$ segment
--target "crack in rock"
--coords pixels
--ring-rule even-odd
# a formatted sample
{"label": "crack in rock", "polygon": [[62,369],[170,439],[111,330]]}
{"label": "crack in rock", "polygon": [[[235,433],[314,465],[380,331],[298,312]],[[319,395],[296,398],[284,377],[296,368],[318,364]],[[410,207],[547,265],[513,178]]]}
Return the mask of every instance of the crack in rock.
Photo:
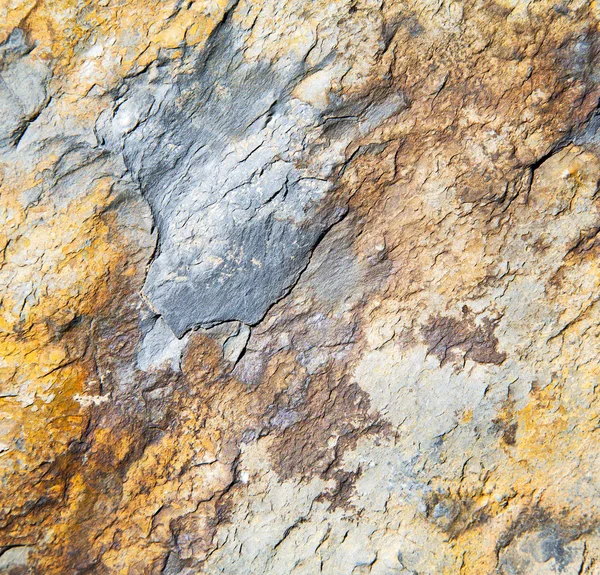
{"label": "crack in rock", "polygon": [[[329,228],[343,216],[346,208],[331,201],[337,168],[345,162],[345,148],[356,137],[364,134],[406,105],[404,97],[396,94],[382,101],[357,104],[339,101],[323,111],[290,95],[295,87],[310,73],[302,59],[296,61],[247,63],[242,54],[244,32],[229,24],[222,25],[201,56],[185,62],[176,80],[170,66],[159,67],[131,80],[112,117],[99,120],[99,131],[106,145],[122,148],[127,166],[137,178],[153,212],[159,234],[159,247],[149,269],[143,292],[153,309],[163,317],[178,338],[194,327],[209,327],[223,322],[238,321],[252,326],[259,322],[271,306],[289,292],[308,263],[310,253]],[[343,119],[332,123],[331,116]]]}

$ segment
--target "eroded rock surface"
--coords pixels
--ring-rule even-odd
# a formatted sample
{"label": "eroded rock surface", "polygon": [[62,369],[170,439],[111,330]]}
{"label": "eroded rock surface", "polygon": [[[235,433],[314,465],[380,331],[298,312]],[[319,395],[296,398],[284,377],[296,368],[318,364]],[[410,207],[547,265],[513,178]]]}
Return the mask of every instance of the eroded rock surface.
{"label": "eroded rock surface", "polygon": [[600,573],[599,326],[600,39],[598,6],[586,1],[332,0],[328,2],[195,0],[148,3],[123,0],[0,0],[0,573],[170,575],[593,574]]}

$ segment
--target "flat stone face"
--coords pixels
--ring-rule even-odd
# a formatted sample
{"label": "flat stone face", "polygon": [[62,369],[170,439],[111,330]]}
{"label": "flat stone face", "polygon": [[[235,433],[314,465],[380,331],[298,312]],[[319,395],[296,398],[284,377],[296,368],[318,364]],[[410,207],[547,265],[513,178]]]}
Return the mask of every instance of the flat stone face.
{"label": "flat stone face", "polygon": [[[345,202],[330,198],[336,185],[336,170],[346,158],[343,150],[355,138],[406,106],[403,98],[392,94],[384,101],[344,102],[344,98],[322,110],[292,95],[294,87],[313,72],[300,56],[271,64],[267,59],[250,63],[244,60],[242,49],[249,33],[227,22],[211,40],[204,53],[190,55],[175,74],[168,66],[158,67],[130,81],[109,125],[102,127],[113,146],[123,146],[124,160],[141,184],[141,191],[150,203],[158,227],[159,247],[146,278],[144,293],[155,310],[161,314],[179,337],[192,327],[236,320],[252,325],[260,321],[270,307],[288,292],[307,264],[312,249],[327,230],[346,213]],[[341,130],[327,130],[341,118],[352,116]],[[317,70],[333,57],[332,53],[314,66]],[[325,86],[316,86],[326,95]]]}
{"label": "flat stone face", "polygon": [[600,356],[600,282],[599,13],[594,3],[581,1],[429,0],[232,1],[23,0],[0,3],[0,574],[189,575],[596,574],[600,563],[600,450],[598,443]]}
{"label": "flat stone face", "polygon": [[46,83],[48,81],[49,71],[46,65],[37,59],[29,56],[34,46],[28,44],[25,35],[21,29],[15,28],[0,47],[0,109],[3,117],[0,129],[0,146],[17,143],[30,121],[35,118],[47,100]]}

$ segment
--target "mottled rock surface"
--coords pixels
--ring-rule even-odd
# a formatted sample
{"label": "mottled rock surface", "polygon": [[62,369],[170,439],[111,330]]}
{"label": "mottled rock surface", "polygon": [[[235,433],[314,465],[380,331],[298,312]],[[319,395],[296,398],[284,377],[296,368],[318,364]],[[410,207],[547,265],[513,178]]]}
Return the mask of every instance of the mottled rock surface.
{"label": "mottled rock surface", "polygon": [[356,0],[253,2],[246,0],[0,0],[0,573],[123,575],[487,575],[600,574],[600,107],[600,6],[587,0]]}

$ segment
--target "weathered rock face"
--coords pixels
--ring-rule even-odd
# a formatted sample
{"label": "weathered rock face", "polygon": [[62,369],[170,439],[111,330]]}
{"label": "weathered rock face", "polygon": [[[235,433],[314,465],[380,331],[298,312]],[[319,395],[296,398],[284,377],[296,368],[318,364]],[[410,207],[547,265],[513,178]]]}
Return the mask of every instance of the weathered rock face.
{"label": "weathered rock face", "polygon": [[600,574],[600,448],[598,444],[600,360],[600,198],[600,67],[599,8],[588,1],[479,0],[472,2],[355,0],[259,2],[216,0],[133,2],[129,0],[0,0],[0,574],[306,574]]}

